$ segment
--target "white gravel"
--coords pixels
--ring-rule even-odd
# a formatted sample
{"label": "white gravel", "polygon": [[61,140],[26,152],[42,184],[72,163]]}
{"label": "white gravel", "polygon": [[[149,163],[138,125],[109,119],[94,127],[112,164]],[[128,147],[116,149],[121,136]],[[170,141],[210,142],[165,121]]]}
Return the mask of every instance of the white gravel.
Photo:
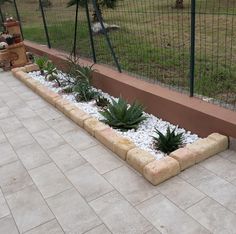
{"label": "white gravel", "polygon": [[[183,133],[184,144],[191,143],[195,141],[200,138],[196,134],[192,134],[191,132],[179,127],[169,123],[169,122],[165,121],[150,114],[145,113],[143,114],[148,118],[140,124],[137,130],[130,130],[126,132],[122,132],[116,129],[117,132],[133,141],[134,143],[142,149],[146,150],[156,157],[156,159],[161,159],[166,155],[162,152],[154,149],[153,144],[153,140],[152,136],[156,133],[154,133],[155,128],[161,132],[165,134],[168,126],[172,129],[176,128],[177,133]],[[73,94],[63,94],[62,96],[69,101],[75,103],[75,105],[97,119],[101,120],[104,118],[99,114],[100,109],[96,105],[95,101],[87,102],[76,102],[75,98]],[[55,82],[50,82],[45,80],[43,75],[41,76],[39,71],[28,73],[32,78],[38,81],[52,90],[57,93],[61,91],[61,87],[55,87]],[[100,90],[93,88],[104,96],[109,99],[114,98],[108,94],[103,92]],[[67,74],[61,72],[59,73],[59,77],[62,81]]]}

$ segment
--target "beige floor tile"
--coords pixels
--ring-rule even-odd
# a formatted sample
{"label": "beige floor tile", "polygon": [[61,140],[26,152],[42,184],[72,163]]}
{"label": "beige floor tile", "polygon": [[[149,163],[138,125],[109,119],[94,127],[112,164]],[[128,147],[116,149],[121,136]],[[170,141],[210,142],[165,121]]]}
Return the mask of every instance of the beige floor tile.
{"label": "beige floor tile", "polygon": [[104,224],[101,225],[85,233],[86,234],[111,234],[111,233]]}
{"label": "beige floor tile", "polygon": [[232,213],[213,200],[209,198],[206,198],[202,200],[202,201],[191,207],[187,210],[188,214],[190,215],[200,223],[204,226],[212,232],[210,233],[218,234],[227,233],[234,234],[236,233],[235,226],[236,220],[236,216]]}
{"label": "beige floor tile", "polygon": [[158,186],[158,190],[169,199],[179,207],[182,209],[185,209],[193,205],[205,197],[207,196],[191,185],[180,178],[179,177],[175,177],[163,183]]}
{"label": "beige floor tile", "polygon": [[14,221],[12,217],[10,215],[5,217],[1,219],[0,220],[0,233],[3,234],[17,234],[19,233],[16,226]]}
{"label": "beige floor tile", "polygon": [[63,116],[58,118],[52,119],[47,121],[47,124],[60,134],[60,135],[73,130],[77,130],[78,126],[67,118]]}
{"label": "beige floor tile", "polygon": [[3,194],[0,188],[0,218],[4,217],[10,214],[10,212],[7,204]]}
{"label": "beige floor tile", "polygon": [[15,116],[3,119],[0,120],[0,126],[2,129],[4,133],[11,131],[14,131],[18,129],[19,128],[23,127],[22,123],[15,117],[13,117]]}
{"label": "beige floor tile", "polygon": [[39,144],[35,142],[36,143],[22,147],[21,148],[16,150],[16,152],[18,156],[27,170],[28,170],[41,166],[50,162],[51,162],[51,160],[50,158],[43,150],[39,145]]}
{"label": "beige floor tile", "polygon": [[37,117],[33,117],[25,119],[21,121],[24,126],[29,132],[33,133],[41,131],[47,129],[49,127],[46,123],[46,122],[41,119],[40,117],[36,116]]}
{"label": "beige floor tile", "polygon": [[74,233],[79,234],[88,231],[102,223],[94,212],[75,189],[70,189],[59,194],[53,197],[46,199],[49,205],[63,229],[67,233]]}
{"label": "beige floor tile", "polygon": [[48,150],[48,153],[51,158],[63,172],[65,172],[82,165],[87,162],[86,161],[83,157],[81,157],[79,153],[72,148],[69,144],[65,144],[58,147]]}
{"label": "beige floor tile", "polygon": [[33,134],[34,137],[41,146],[42,148],[46,150],[57,147],[65,143],[62,137],[55,132],[54,130],[49,128],[49,129],[44,130],[40,132],[34,133]]}
{"label": "beige floor tile", "polygon": [[55,165],[54,163],[50,163],[31,170],[30,169],[29,173],[33,180],[36,185],[42,194],[44,198],[50,197],[55,195],[72,187],[72,186],[62,173]]}
{"label": "beige floor tile", "polygon": [[104,176],[126,199],[134,205],[136,205],[143,201],[148,199],[159,193],[158,189],[157,187],[152,185],[146,181],[143,177],[141,177],[134,172],[132,170],[125,166],[119,168],[105,174]]}
{"label": "beige floor tile", "polygon": [[218,156],[216,156],[214,157],[209,159],[204,161],[205,162],[200,163],[200,165],[207,169],[211,171],[222,178],[223,178],[228,181],[232,181],[236,180],[236,164],[235,164],[231,162],[230,161]]}
{"label": "beige floor tile", "polygon": [[85,164],[70,171],[66,173],[67,176],[72,183],[78,190],[82,196],[84,196],[87,201],[90,201],[95,199],[113,190],[113,187],[89,164]]}
{"label": "beige floor tile", "polygon": [[34,111],[45,121],[52,119],[61,117],[64,114],[59,113],[56,109],[51,106],[46,106],[48,107],[45,107]]}
{"label": "beige floor tile", "polygon": [[48,222],[32,229],[31,230],[26,232],[25,234],[62,234],[64,233],[62,229],[56,220],[55,219],[53,220]]}
{"label": "beige floor tile", "polygon": [[0,143],[0,166],[1,166],[8,163],[13,162],[17,160],[18,160],[17,156],[12,147],[8,142],[3,142],[5,143]]}
{"label": "beige floor tile", "polygon": [[35,186],[33,185],[34,186],[29,186],[21,190],[6,197],[8,203],[16,223],[20,231],[20,232],[24,232],[37,226],[48,221],[53,219],[54,217],[41,195]]}
{"label": "beige floor tile", "polygon": [[17,161],[12,163],[4,165],[5,166],[0,167],[0,185],[5,196],[6,195],[7,195],[18,191],[28,186],[33,184],[33,183],[30,177],[25,169],[19,161]]}
{"label": "beige floor tile", "polygon": [[150,199],[137,206],[138,209],[141,213],[145,217],[162,233],[174,234],[179,233],[183,233],[194,234],[199,233],[203,234],[207,233],[211,234],[207,230],[192,218],[181,210],[181,209],[176,206],[166,198],[160,194]]}
{"label": "beige floor tile", "polygon": [[98,145],[85,150],[80,152],[81,155],[91,164],[96,168],[99,173],[103,174],[110,171],[123,165],[123,161],[117,156],[111,152],[111,151],[100,145]]}
{"label": "beige floor tile", "polygon": [[14,115],[12,111],[6,106],[2,107],[0,107],[0,119],[8,118],[13,116]]}
{"label": "beige floor tile", "polygon": [[131,233],[142,234],[152,229],[153,227],[144,217],[140,215],[140,213],[125,200],[118,192],[114,191],[103,196],[89,203],[92,207],[109,229],[113,233]]}
{"label": "beige floor tile", "polygon": [[85,150],[89,148],[98,144],[98,142],[84,131],[83,129],[79,128],[77,130],[71,131],[66,133],[62,135],[67,143],[68,143],[73,146],[76,150],[80,152],[80,151]]}
{"label": "beige floor tile", "polygon": [[28,131],[26,128],[20,128],[14,131],[10,131],[6,133],[6,135],[13,148],[16,150],[24,146],[29,145],[35,143],[35,139],[33,137]]}

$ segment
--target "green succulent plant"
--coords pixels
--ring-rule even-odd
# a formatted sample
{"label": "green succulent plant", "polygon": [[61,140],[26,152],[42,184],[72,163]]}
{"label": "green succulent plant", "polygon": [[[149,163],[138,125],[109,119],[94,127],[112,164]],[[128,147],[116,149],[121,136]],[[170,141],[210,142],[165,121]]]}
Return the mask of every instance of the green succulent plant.
{"label": "green succulent plant", "polygon": [[137,129],[139,124],[140,123],[147,118],[143,115],[143,106],[135,102],[131,105],[128,105],[128,104],[124,99],[120,98],[116,102],[113,98],[111,103],[109,104],[105,110],[99,112],[106,119],[102,121],[114,128],[119,129],[123,131],[126,131],[130,129]]}
{"label": "green succulent plant", "polygon": [[35,59],[35,63],[38,65],[41,75],[44,75],[44,70],[46,70],[47,64],[49,61],[47,57],[36,57]]}
{"label": "green succulent plant", "polygon": [[110,103],[110,101],[106,98],[102,96],[98,96],[96,100],[96,105],[103,108],[107,107]]}
{"label": "green succulent plant", "polygon": [[61,86],[60,82],[58,78],[58,72],[56,67],[52,62],[48,61],[45,67],[46,74],[45,75],[45,80],[51,81],[56,80],[57,83],[59,87]]}
{"label": "green succulent plant", "polygon": [[155,148],[167,154],[168,154],[176,150],[182,146],[183,142],[183,133],[176,133],[176,129],[173,129],[172,132],[169,126],[168,125],[167,131],[165,135],[160,132],[159,130],[155,129],[155,134],[156,132],[157,136],[153,136]]}
{"label": "green succulent plant", "polygon": [[73,92],[73,87],[71,86],[67,86],[62,88],[62,92],[68,94]]}
{"label": "green succulent plant", "polygon": [[77,102],[83,101],[87,102],[93,100],[91,99],[95,99],[98,95],[98,92],[94,91],[88,81],[83,81],[74,86],[73,90],[76,94],[75,97]]}
{"label": "green succulent plant", "polygon": [[67,85],[76,85],[80,82],[85,80],[89,82],[90,84],[91,80],[93,71],[92,66],[83,66],[79,64],[79,57],[71,55],[72,56],[67,57],[67,65],[69,69],[68,70],[68,77],[66,81]]}

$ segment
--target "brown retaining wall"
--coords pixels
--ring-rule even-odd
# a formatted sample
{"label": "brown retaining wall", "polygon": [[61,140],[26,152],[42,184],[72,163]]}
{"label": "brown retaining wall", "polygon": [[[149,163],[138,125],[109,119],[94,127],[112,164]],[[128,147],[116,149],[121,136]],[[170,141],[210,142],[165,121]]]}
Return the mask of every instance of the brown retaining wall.
{"label": "brown retaining wall", "polygon": [[[120,73],[115,70],[104,65],[95,64],[94,69],[96,69],[93,78],[93,85],[114,96],[122,96],[130,102],[134,101],[136,99],[146,107],[146,112],[153,114],[156,116],[198,134],[203,137],[208,135],[213,132],[216,132],[236,138],[236,112],[203,101],[197,98],[191,98],[188,96],[168,89],[155,84],[149,83],[126,74],[127,73]],[[49,49],[45,46],[26,41],[25,43],[28,51],[35,53],[35,54],[48,56],[60,69],[66,69],[65,61],[68,54],[54,49]],[[80,62],[84,64],[91,65],[91,61],[85,59],[81,59]]]}

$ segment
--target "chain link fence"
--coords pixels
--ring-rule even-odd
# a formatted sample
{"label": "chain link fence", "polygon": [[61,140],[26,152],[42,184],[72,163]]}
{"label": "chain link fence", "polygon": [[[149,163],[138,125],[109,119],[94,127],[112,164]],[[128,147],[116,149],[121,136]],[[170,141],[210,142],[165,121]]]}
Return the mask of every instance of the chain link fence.
{"label": "chain link fence", "polygon": [[[215,103],[234,110],[236,109],[236,9],[236,0],[157,0],[118,0],[114,9],[101,7],[102,16],[104,25],[111,29],[103,31],[99,22],[94,22],[94,0],[88,1],[88,16],[86,12],[86,6],[78,6],[77,28],[75,32],[76,6],[67,7],[68,0],[41,0],[51,47],[70,52],[76,52],[79,56],[93,59],[100,63],[116,66],[120,65],[122,71],[128,72],[146,80],[164,85],[182,92],[187,92],[207,101]],[[38,0],[15,0],[21,21],[25,39],[42,44],[47,44],[40,5]],[[0,6],[4,17],[11,16],[17,17],[14,3],[5,3]],[[108,46],[107,36],[112,46]],[[89,22],[91,23],[92,35],[90,31]],[[182,4],[176,6],[176,2]],[[94,44],[94,52],[92,49]],[[113,58],[117,58],[117,62]]]}

